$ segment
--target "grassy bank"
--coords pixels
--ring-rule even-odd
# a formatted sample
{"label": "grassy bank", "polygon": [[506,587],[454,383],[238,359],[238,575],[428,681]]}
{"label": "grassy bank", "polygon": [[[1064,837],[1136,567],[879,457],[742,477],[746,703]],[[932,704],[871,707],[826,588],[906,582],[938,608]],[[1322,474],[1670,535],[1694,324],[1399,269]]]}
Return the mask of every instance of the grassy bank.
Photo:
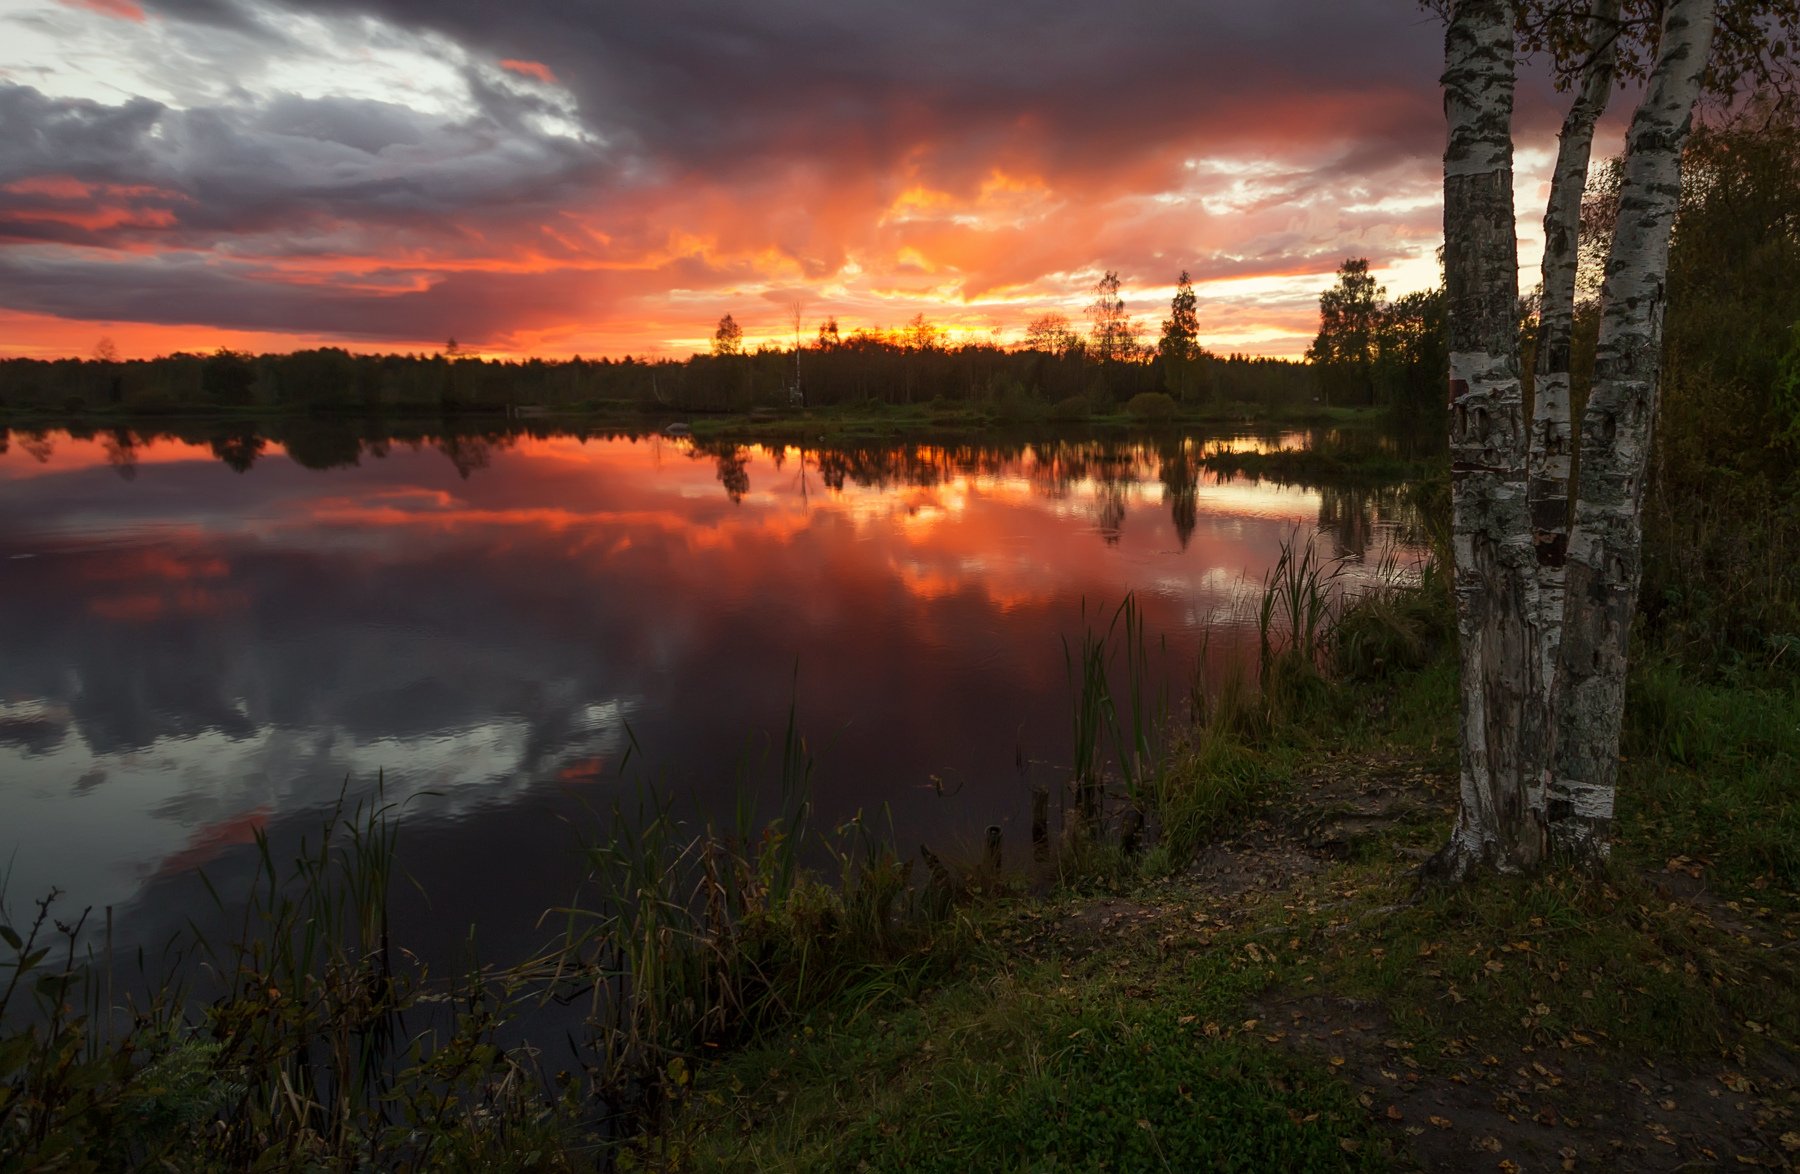
{"label": "grassy bank", "polygon": [[615,425],[657,430],[675,422],[688,425],[696,435],[753,442],[812,441],[821,437],[893,438],[1016,428],[1029,425],[1083,426],[1107,430],[1170,426],[1181,427],[1380,426],[1390,422],[1386,409],[1230,402],[1182,403],[1154,394],[1144,404],[1092,404],[1080,396],[1055,404],[1025,398],[1013,401],[933,400],[902,404],[874,401],[818,407],[741,410],[689,410],[629,400],[596,400],[525,410],[465,406],[457,409],[389,407],[374,415],[354,406],[326,409],[261,404],[237,406],[172,402],[145,408],[128,405],[87,405],[76,411],[31,404],[0,407],[0,425],[21,430],[47,429],[150,428],[172,422],[217,421],[243,423],[335,418],[389,420],[410,425],[435,422],[449,429],[514,421],[573,427]]}
{"label": "grassy bank", "polygon": [[1105,433],[1158,428],[1266,429],[1287,426],[1381,426],[1389,420],[1383,409],[1231,403],[1182,404],[1160,395],[1146,405],[1107,404],[1096,407],[1080,397],[1053,405],[1030,400],[988,402],[933,401],[902,405],[875,403],[794,410],[782,413],[696,415],[684,418],[699,436],[753,442],[811,442],[821,439],[894,439],[1017,431],[1022,428],[1062,428]]}

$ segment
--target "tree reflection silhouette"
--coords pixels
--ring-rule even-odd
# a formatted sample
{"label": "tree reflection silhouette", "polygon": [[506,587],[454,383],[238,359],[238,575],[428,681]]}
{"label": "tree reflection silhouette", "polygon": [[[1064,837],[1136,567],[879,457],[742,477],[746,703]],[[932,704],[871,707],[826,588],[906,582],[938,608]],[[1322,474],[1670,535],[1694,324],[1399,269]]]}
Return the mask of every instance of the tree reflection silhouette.
{"label": "tree reflection silhouette", "polygon": [[47,463],[54,451],[54,445],[46,430],[38,429],[21,432],[20,447],[36,461],[41,464]]}
{"label": "tree reflection silhouette", "polygon": [[235,472],[241,474],[248,471],[262,455],[267,443],[266,439],[253,429],[245,429],[215,436],[209,442],[211,450],[216,457]]}
{"label": "tree reflection silhouette", "polygon": [[734,445],[728,450],[721,450],[713,460],[718,469],[718,483],[725,487],[725,494],[735,506],[743,501],[743,494],[751,492],[751,473],[747,467],[751,458],[743,448]]}
{"label": "tree reflection silhouette", "polygon": [[447,434],[439,440],[436,447],[449,459],[461,478],[466,481],[474,471],[488,467],[491,459],[491,450],[488,441],[484,437],[452,434]]}
{"label": "tree reflection silhouette", "polygon": [[1159,456],[1160,460],[1158,477],[1165,490],[1165,499],[1169,502],[1172,520],[1181,550],[1186,551],[1197,524],[1198,470],[1188,444],[1184,439],[1164,444]]}
{"label": "tree reflection silhouette", "polygon": [[315,419],[299,422],[285,432],[282,438],[289,457],[304,468],[319,470],[359,465],[363,446],[359,431],[352,421],[339,419]]}
{"label": "tree reflection silhouette", "polygon": [[138,471],[137,440],[130,431],[119,426],[108,431],[102,441],[107,460],[121,479],[128,482],[134,480]]}

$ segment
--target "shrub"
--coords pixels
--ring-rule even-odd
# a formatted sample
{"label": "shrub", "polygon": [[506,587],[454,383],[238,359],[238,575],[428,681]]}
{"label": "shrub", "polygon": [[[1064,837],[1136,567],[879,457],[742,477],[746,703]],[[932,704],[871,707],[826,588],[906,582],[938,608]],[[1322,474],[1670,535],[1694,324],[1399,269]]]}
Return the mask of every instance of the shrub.
{"label": "shrub", "polygon": [[1157,422],[1169,421],[1176,414],[1177,406],[1175,402],[1168,394],[1160,392],[1145,392],[1133,396],[1126,406],[1127,413],[1137,420]]}
{"label": "shrub", "polygon": [[1049,413],[1052,419],[1060,421],[1078,421],[1087,419],[1091,412],[1089,400],[1084,395],[1071,395],[1057,402],[1051,409]]}

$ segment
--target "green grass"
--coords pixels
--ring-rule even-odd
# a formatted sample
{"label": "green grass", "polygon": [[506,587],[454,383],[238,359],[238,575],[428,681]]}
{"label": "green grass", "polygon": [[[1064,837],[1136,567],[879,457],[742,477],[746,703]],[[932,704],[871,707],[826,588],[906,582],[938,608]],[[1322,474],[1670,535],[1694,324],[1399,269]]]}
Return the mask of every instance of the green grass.
{"label": "green grass", "polygon": [[1267,982],[1267,973],[1223,955],[1166,955],[1129,946],[1083,964],[1034,958],[1023,938],[1042,920],[1028,914],[993,925],[988,960],[970,978],[916,1002],[845,1014],[826,1011],[795,1032],[724,1061],[692,1093],[679,1127],[639,1151],[646,1167],[679,1169],[888,1170],[1377,1169],[1387,1166],[1355,1096],[1322,1062],[1287,1056],[1220,1025]]}
{"label": "green grass", "polygon": [[1623,846],[1634,861],[1655,867],[1676,856],[1697,860],[1706,873],[1740,891],[1769,892],[1770,899],[1785,900],[1800,889],[1800,677],[1726,685],[1700,676],[1673,660],[1651,659],[1637,666],[1630,681],[1622,746],[1621,812],[1629,833]]}

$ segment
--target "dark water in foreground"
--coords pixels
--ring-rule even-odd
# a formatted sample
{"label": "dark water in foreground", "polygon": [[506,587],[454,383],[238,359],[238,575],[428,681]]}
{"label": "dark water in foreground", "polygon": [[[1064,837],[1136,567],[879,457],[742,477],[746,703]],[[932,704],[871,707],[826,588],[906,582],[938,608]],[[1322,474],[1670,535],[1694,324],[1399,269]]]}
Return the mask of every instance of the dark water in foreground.
{"label": "dark water in foreground", "polygon": [[1083,441],[951,449],[904,445],[845,452],[753,448],[699,451],[686,441],[513,437],[380,445],[323,460],[269,443],[252,464],[241,451],[169,440],[135,443],[12,435],[0,458],[0,844],[14,908],[56,885],[70,908],[114,906],[122,942],[158,942],[195,912],[200,868],[228,894],[249,875],[256,829],[279,849],[314,831],[343,788],[366,795],[383,771],[388,798],[407,801],[402,861],[426,897],[406,896],[400,937],[429,957],[452,958],[473,921],[488,956],[505,959],[542,938],[536,915],[568,899],[580,874],[574,830],[646,785],[729,826],[739,794],[768,814],[776,802],[772,755],[793,703],[813,750],[818,827],[887,805],[902,843],[958,852],[995,821],[1022,845],[1027,782],[1055,783],[1070,755],[1063,639],[1078,640],[1082,611],[1134,592],[1178,682],[1208,629],[1215,662],[1252,619],[1244,604],[1288,536],[1322,526],[1325,549],[1367,563],[1404,538],[1399,494],[1216,479],[1193,464],[1206,450],[1306,444],[1306,436]]}

